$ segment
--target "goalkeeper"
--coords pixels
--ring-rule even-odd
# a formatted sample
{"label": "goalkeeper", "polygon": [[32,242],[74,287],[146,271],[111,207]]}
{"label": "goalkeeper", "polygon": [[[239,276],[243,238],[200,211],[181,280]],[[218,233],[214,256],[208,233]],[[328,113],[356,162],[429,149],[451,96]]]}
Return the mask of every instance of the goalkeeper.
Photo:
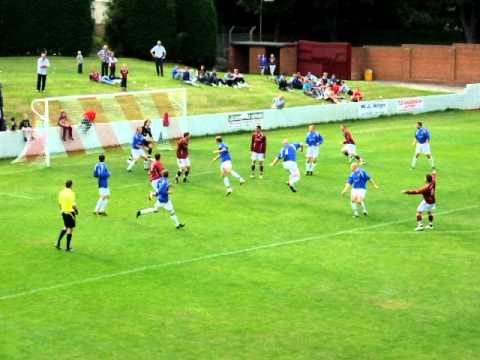
{"label": "goalkeeper", "polygon": [[96,117],[96,113],[95,110],[86,110],[83,116],[83,118],[81,122],[81,126],[83,130],[84,133],[87,133],[88,131],[92,126],[94,122]]}

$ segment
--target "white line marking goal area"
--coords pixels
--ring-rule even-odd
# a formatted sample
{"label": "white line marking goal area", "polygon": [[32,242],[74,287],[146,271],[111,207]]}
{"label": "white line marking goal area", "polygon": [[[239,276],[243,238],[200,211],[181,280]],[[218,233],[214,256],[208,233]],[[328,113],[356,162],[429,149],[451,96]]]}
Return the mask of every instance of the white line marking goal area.
{"label": "white line marking goal area", "polygon": [[[0,301],[19,298],[55,290],[67,288],[101,281],[147,271],[179,266],[221,258],[249,253],[299,244],[331,238],[349,234],[371,232],[372,230],[400,224],[412,221],[411,216],[408,219],[386,222],[354,229],[344,230],[332,233],[322,234],[279,242],[240,249],[215,253],[207,255],[186,259],[149,265],[125,270],[113,273],[100,275],[68,282],[42,287],[32,289],[0,296]],[[480,205],[473,205],[436,213],[437,216],[441,216],[470,210],[479,208]]]}

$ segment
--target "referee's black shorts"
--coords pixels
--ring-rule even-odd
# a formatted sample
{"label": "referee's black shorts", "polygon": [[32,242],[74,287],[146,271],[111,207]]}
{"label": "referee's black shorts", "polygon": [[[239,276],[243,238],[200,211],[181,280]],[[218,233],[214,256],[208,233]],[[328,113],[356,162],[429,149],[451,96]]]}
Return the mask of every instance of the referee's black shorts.
{"label": "referee's black shorts", "polygon": [[75,213],[73,212],[62,212],[62,216],[65,228],[75,228],[76,224],[75,217]]}

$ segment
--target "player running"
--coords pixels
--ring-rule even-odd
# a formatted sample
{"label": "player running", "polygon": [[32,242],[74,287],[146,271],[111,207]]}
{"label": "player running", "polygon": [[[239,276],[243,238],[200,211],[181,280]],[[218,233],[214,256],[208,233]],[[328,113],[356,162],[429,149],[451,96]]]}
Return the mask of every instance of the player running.
{"label": "player running", "polygon": [[342,197],[351,187],[351,205],[355,219],[359,217],[358,207],[361,206],[364,215],[367,216],[368,212],[366,207],[365,200],[367,189],[367,182],[370,181],[374,187],[378,189],[378,186],[365,170],[364,170],[356,163],[352,163],[351,168],[352,172],[348,179],[342,192],[341,193]]}
{"label": "player running", "polygon": [[152,200],[155,195],[155,194],[159,180],[161,179],[163,170],[165,169],[163,164],[161,161],[161,156],[158,152],[155,155],[155,161],[153,161],[150,167],[149,176],[153,190],[154,191],[149,193],[149,199]]}
{"label": "player running", "polygon": [[175,178],[176,183],[178,184],[180,178],[183,173],[183,182],[185,183],[188,181],[187,178],[191,170],[191,163],[189,157],[189,148],[188,150],[189,141],[191,137],[190,133],[187,132],[183,134],[183,137],[178,140],[177,145],[177,163],[178,169]]}
{"label": "player running", "polygon": [[356,144],[353,138],[352,134],[345,124],[344,124],[340,126],[345,139],[342,144],[344,145],[341,150],[342,152],[349,160],[351,162],[356,159],[360,162],[360,165],[366,164],[366,161],[359,156],[356,151]]}
{"label": "player running", "polygon": [[303,144],[299,143],[290,144],[288,139],[283,139],[283,146],[278,155],[272,162],[269,166],[275,166],[281,158],[283,161],[283,166],[285,170],[289,171],[289,179],[286,183],[292,192],[297,192],[295,185],[300,179],[300,172],[298,166],[296,162],[296,154],[299,148],[303,152]]}
{"label": "player running", "polygon": [[306,176],[313,176],[313,172],[316,165],[319,152],[319,145],[323,144],[323,137],[316,131],[314,125],[309,125],[308,131],[305,142],[307,144],[306,161]]}
{"label": "player running", "polygon": [[257,160],[259,164],[259,178],[262,179],[264,171],[264,163],[266,151],[267,140],[266,136],[262,131],[261,125],[257,125],[255,130],[251,138],[251,144],[250,148],[251,152],[251,173],[250,177],[253,178],[255,177],[255,172],[256,164]]}
{"label": "player running", "polygon": [[111,175],[105,162],[105,156],[106,155],[103,154],[99,155],[99,162],[95,166],[93,176],[98,179],[99,197],[97,201],[96,206],[94,210],[94,215],[107,216],[106,209],[110,195],[110,190],[108,186],[108,180]]}
{"label": "player running", "polygon": [[138,210],[136,215],[137,219],[142,215],[153,213],[157,213],[161,208],[165,209],[169,214],[177,229],[181,229],[186,225],[180,223],[177,217],[172,203],[169,197],[169,190],[170,184],[168,180],[169,175],[168,170],[163,170],[162,175],[157,184],[157,188],[154,194],[158,198],[153,208],[149,208]]}
{"label": "player running", "polygon": [[149,159],[144,150],[145,142],[145,138],[142,134],[142,128],[138,127],[132,141],[131,155],[127,162],[128,162],[127,171],[131,172],[134,165],[135,165],[139,158],[144,158],[144,167],[147,166],[145,170],[148,170]]}
{"label": "player running", "polygon": [[226,196],[231,195],[233,190],[230,184],[229,176],[231,175],[238,179],[241,186],[245,181],[238,173],[233,170],[232,161],[229,151],[228,145],[224,143],[221,136],[217,136],[215,139],[218,149],[213,151],[214,154],[218,154],[211,160],[214,161],[220,159],[221,163],[220,168],[221,176],[222,174],[224,180],[224,184],[226,188]]}
{"label": "player running", "polygon": [[432,169],[435,169],[434,162],[431,152],[430,143],[430,138],[431,138],[429,129],[423,127],[423,123],[419,121],[416,125],[416,129],[415,136],[413,144],[416,148],[414,156],[412,159],[411,167],[414,169],[416,166],[417,159],[419,158],[420,154],[425,154],[428,159],[429,159]]}
{"label": "player running", "polygon": [[[401,191],[405,194],[412,195],[420,194],[424,197],[417,209],[416,218],[417,222],[417,226],[414,231],[422,231],[425,229],[433,229],[433,211],[436,207],[436,199],[435,195],[436,185],[436,172],[434,169],[431,174],[426,174],[426,183],[423,187],[419,189],[405,190]],[[422,217],[424,212],[428,212],[429,225],[424,225]]]}

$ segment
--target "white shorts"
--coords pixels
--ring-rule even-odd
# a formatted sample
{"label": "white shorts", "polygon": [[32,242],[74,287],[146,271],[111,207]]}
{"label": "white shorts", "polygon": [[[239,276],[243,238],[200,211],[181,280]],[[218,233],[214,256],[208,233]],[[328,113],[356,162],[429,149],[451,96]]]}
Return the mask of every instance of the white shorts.
{"label": "white shorts", "polygon": [[266,154],[262,153],[251,152],[251,160],[254,161],[264,161],[265,157],[265,155]]}
{"label": "white shorts", "polygon": [[309,158],[317,158],[319,153],[319,146],[308,146],[307,148],[306,157]]}
{"label": "white shorts", "polygon": [[434,204],[429,204],[424,201],[426,200],[422,200],[422,201],[419,205],[417,209],[417,212],[430,212],[436,208],[436,205]]}
{"label": "white shorts", "polygon": [[359,198],[364,199],[366,196],[366,189],[358,188],[352,188],[351,191],[351,196],[352,200],[354,198],[361,197]]}
{"label": "white shorts", "polygon": [[140,158],[145,156],[145,152],[144,152],[143,148],[137,149],[132,148],[131,151],[131,155],[134,160],[136,160]]}
{"label": "white shorts", "polygon": [[183,169],[191,166],[191,163],[189,158],[181,159],[177,158],[177,164],[178,168]]}
{"label": "white shorts", "polygon": [[108,188],[99,188],[99,195],[102,196],[110,196],[110,189]]}
{"label": "white shorts", "polygon": [[431,154],[431,151],[429,142],[427,142],[422,144],[418,143],[416,145],[416,154]]}
{"label": "white shorts", "polygon": [[345,144],[343,148],[348,154],[349,155],[356,155],[356,145],[354,144]]}
{"label": "white shorts", "polygon": [[290,172],[291,175],[296,176],[300,174],[297,163],[293,161],[285,161],[283,164],[284,169]]}
{"label": "white shorts", "polygon": [[151,185],[155,192],[156,190],[157,192],[157,185],[160,179],[156,179],[151,181]]}
{"label": "white shorts", "polygon": [[232,166],[233,166],[231,161],[229,160],[227,161],[225,161],[220,164],[220,170],[223,171],[228,171],[232,170]]}
{"label": "white shorts", "polygon": [[154,207],[157,211],[162,208],[169,212],[174,212],[174,210],[172,202],[169,200],[168,202],[164,203],[162,203],[157,200]]}

